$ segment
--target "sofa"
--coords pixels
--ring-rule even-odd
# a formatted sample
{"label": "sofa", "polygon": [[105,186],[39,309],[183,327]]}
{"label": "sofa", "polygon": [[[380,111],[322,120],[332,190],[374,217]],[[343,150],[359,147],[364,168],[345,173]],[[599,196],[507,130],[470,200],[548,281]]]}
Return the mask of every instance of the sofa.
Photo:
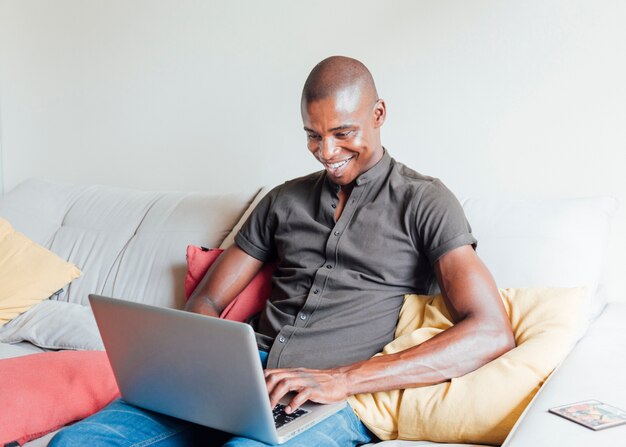
{"label": "sofa", "polygon": [[[47,319],[32,317],[36,324],[20,333],[19,321],[41,306],[36,305],[0,329],[0,359],[13,359],[52,350],[101,349],[88,304],[88,294],[95,293],[164,307],[181,308],[185,302],[186,250],[189,245],[223,249],[233,243],[234,235],[268,188],[226,193],[198,192],[157,192],[98,185],[78,185],[32,178],[0,197],[0,216],[26,237],[80,268],[82,275],[40,303],[53,308],[57,315]],[[611,217],[618,206],[615,198],[599,198],[510,200],[491,198],[468,198],[461,201],[478,242],[478,254],[490,269],[500,288],[533,287],[584,288],[581,322],[576,336],[545,382],[541,381],[520,410],[521,415],[502,444],[508,447],[554,445],[626,445],[626,426],[595,432],[549,413],[548,408],[589,399],[597,399],[626,410],[626,388],[620,382],[626,362],[626,331],[623,322],[626,317],[626,302],[615,302],[616,296],[607,297],[606,256]],[[378,444],[385,447],[436,444],[427,440],[388,440]],[[29,447],[45,446],[54,432],[26,442]],[[58,310],[68,306],[54,303],[71,303],[72,315],[59,316]],[[53,328],[52,321],[62,321],[63,329]]]}

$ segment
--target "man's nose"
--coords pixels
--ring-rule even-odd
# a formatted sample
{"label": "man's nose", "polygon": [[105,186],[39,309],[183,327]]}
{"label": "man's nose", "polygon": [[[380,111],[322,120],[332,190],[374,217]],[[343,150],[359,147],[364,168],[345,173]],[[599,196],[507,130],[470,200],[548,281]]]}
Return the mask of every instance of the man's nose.
{"label": "man's nose", "polygon": [[337,152],[338,148],[335,143],[336,143],[335,139],[331,137],[321,139],[319,149],[319,157],[325,160],[331,160],[336,152]]}

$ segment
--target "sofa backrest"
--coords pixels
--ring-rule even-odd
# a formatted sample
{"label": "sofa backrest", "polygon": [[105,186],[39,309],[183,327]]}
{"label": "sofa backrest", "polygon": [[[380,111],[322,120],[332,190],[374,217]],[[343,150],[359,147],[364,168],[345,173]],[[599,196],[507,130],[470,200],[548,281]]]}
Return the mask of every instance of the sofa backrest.
{"label": "sofa backrest", "polygon": [[[587,322],[592,321],[603,310],[607,300],[606,290],[607,254],[611,220],[618,207],[617,199],[610,197],[567,198],[514,200],[484,197],[477,197],[461,200],[463,208],[478,241],[477,252],[492,274],[499,288],[544,287],[586,287],[586,312]],[[246,217],[255,205],[270,189],[264,187],[246,212]],[[224,246],[229,245],[234,236],[234,230],[225,241]],[[435,294],[439,292],[437,285],[429,292]],[[242,224],[244,217],[236,226]]]}
{"label": "sofa backrest", "polygon": [[[607,301],[607,287],[606,282],[608,245],[611,221],[618,207],[617,199],[610,197],[566,198],[514,200],[500,198],[477,197],[460,200],[478,242],[477,253],[490,270],[499,288],[542,287],[586,287],[586,315],[588,323],[599,315]],[[247,211],[246,216],[269,189],[264,188]],[[435,294],[439,292],[436,283],[430,293]],[[225,241],[232,241],[233,233]]]}
{"label": "sofa backrest", "polygon": [[82,186],[35,179],[24,182],[0,199],[0,215],[7,219],[16,229],[63,258],[77,265],[84,274],[74,281],[57,297],[62,300],[86,305],[89,292],[167,307],[181,307],[184,302],[185,252],[188,244],[216,247],[225,239],[256,195],[257,190],[235,194],[164,192],[151,192],[97,185]]}
{"label": "sofa backrest", "polygon": [[[78,186],[40,180],[28,180],[0,199],[0,213],[19,231],[81,268],[83,276],[72,283],[58,299],[85,304],[89,293],[98,293],[167,307],[181,307],[184,301],[185,249],[190,244],[224,248],[232,242],[234,234],[254,206],[269,189],[237,194],[150,192],[103,186]],[[461,200],[478,242],[478,252],[501,288],[541,286],[566,287],[583,286],[587,288],[587,313],[589,321],[599,314],[606,303],[605,286],[606,258],[610,221],[618,205],[614,198],[510,200],[486,198]]]}
{"label": "sofa backrest", "polygon": [[605,279],[608,242],[611,219],[617,208],[617,200],[610,197],[587,198],[510,200],[487,198],[473,198],[463,201],[464,210],[478,241],[477,253],[489,268],[500,288],[544,286],[557,287],[587,287],[587,316],[590,321],[601,312],[607,301]]}

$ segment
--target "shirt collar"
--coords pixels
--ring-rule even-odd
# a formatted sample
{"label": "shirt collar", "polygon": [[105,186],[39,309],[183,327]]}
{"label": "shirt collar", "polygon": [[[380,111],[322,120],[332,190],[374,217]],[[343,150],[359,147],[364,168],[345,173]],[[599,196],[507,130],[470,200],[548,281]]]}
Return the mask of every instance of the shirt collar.
{"label": "shirt collar", "polygon": [[389,166],[391,162],[391,157],[386,149],[383,146],[383,155],[381,159],[372,167],[368,170],[360,175],[356,180],[356,185],[359,186],[366,184],[371,181],[378,179],[388,171]]}

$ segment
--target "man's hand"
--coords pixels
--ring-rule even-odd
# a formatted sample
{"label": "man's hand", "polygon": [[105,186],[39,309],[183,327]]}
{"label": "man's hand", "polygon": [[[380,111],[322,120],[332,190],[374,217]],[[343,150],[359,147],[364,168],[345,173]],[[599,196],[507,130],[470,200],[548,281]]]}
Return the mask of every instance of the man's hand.
{"label": "man's hand", "polygon": [[299,368],[291,368],[287,369],[268,369],[264,371],[272,409],[289,392],[297,393],[284,410],[288,413],[293,412],[307,401],[311,401],[319,403],[332,403],[342,401],[350,395],[346,375],[339,369],[320,370]]}

